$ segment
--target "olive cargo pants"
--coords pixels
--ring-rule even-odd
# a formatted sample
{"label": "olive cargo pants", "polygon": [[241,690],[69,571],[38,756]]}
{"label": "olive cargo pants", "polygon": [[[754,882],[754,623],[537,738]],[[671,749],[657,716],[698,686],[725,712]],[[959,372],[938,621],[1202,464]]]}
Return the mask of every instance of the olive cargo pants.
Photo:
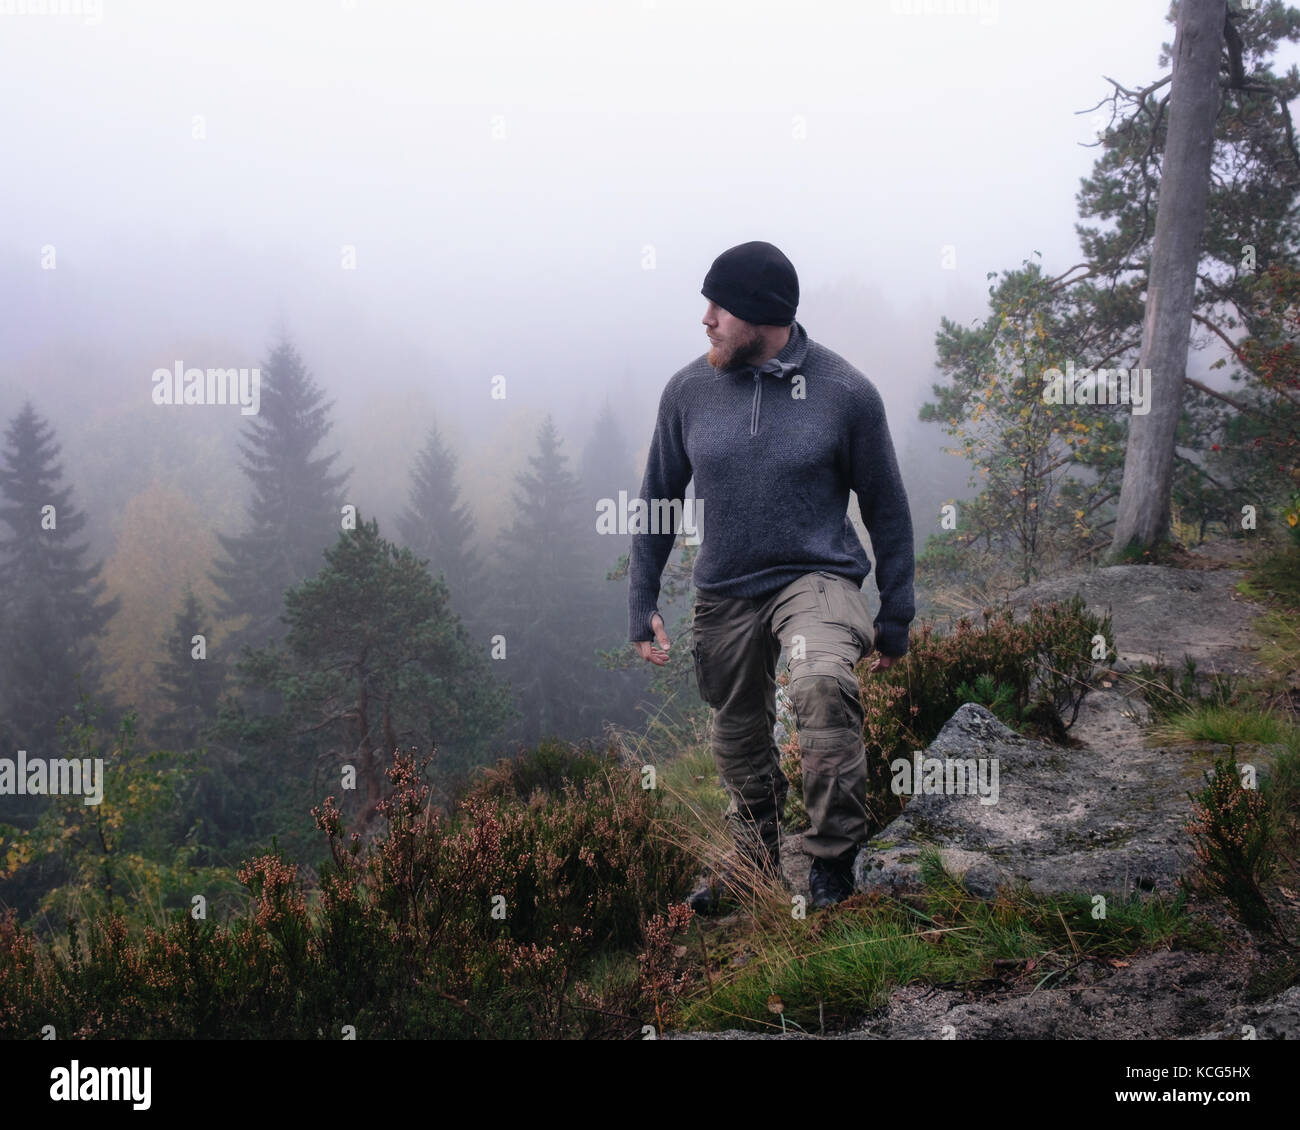
{"label": "olive cargo pants", "polygon": [[730,798],[728,814],[734,838],[743,851],[753,852],[759,842],[775,855],[788,787],[773,737],[775,722],[775,666],[782,647],[788,649],[790,678],[787,690],[795,715],[802,759],[804,802],[812,825],[803,842],[811,855],[828,859],[843,856],[866,839],[866,756],[862,737],[863,717],[854,665],[873,648],[873,628],[865,594],[850,581],[831,573],[812,571],[766,599],[716,598],[697,589],[693,620],[695,673],[701,696],[711,709],[710,743],[719,775]]}

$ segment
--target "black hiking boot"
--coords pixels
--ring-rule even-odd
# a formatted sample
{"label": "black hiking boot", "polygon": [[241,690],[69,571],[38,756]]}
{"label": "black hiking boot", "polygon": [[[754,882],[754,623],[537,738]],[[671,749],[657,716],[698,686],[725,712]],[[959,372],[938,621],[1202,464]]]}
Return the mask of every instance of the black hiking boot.
{"label": "black hiking boot", "polygon": [[814,858],[810,872],[809,881],[812,908],[817,909],[829,907],[842,901],[853,893],[854,885],[852,869],[856,852],[851,852],[838,859]]}
{"label": "black hiking boot", "polygon": [[746,858],[724,862],[720,868],[702,879],[701,883],[688,898],[688,904],[697,915],[707,916],[717,914],[724,902],[735,903],[741,898],[754,893],[755,887],[766,881],[773,881],[784,887],[784,880],[780,869],[779,850],[775,853],[763,852],[756,861]]}

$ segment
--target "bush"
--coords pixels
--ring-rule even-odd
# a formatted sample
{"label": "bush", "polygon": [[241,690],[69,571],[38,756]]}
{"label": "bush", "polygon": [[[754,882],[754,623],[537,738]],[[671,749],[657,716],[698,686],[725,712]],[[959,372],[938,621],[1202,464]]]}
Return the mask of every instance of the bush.
{"label": "bush", "polygon": [[1287,526],[1293,546],[1300,547],[1300,492],[1293,492],[1283,508],[1283,518]]}
{"label": "bush", "polygon": [[618,768],[617,756],[611,751],[601,753],[554,739],[545,739],[535,749],[512,759],[503,759],[494,766],[480,770],[478,780],[467,792],[484,798],[528,800],[539,791],[548,796],[558,795],[568,783],[584,789],[588,782]]}
{"label": "bush", "polygon": [[[70,921],[66,947],[42,946],[9,915],[0,919],[0,1037],[34,1038],[50,1023],[60,1038],[340,1038],[348,1025],[362,1038],[553,1037],[639,1034],[643,1024],[665,1022],[686,985],[676,939],[691,917],[686,907],[667,905],[691,875],[692,861],[657,833],[659,796],[640,787],[640,774],[618,769],[600,754],[574,753],[568,771],[556,773],[556,748],[543,771],[516,761],[486,776],[449,819],[436,812],[415,759],[398,755],[388,775],[394,789],[379,806],[387,830],[369,846],[347,831],[333,797],[312,812],[331,852],[314,891],[277,850],[247,862],[238,875],[253,899],[228,925],[196,921],[188,913],[132,939],[121,917],[92,920],[83,949],[79,924]],[[601,976],[589,985],[583,979],[598,964]]]}
{"label": "bush", "polygon": [[1270,806],[1260,791],[1243,787],[1235,757],[1216,758],[1213,773],[1205,772],[1206,785],[1196,794],[1189,794],[1193,802],[1193,818],[1186,827],[1193,838],[1195,854],[1200,869],[1189,884],[1225,896],[1242,922],[1250,928],[1276,927],[1276,920],[1263,894],[1262,886],[1274,869],[1277,860],[1273,850]]}
{"label": "bush", "polygon": [[594,946],[626,946],[640,941],[645,912],[667,895],[682,894],[696,864],[686,853],[654,835],[658,791],[643,788],[639,772],[619,768],[615,755],[568,748],[561,772],[556,749],[544,747],[547,772],[539,772],[532,759],[498,764],[467,796],[463,805],[480,820],[493,820],[500,828],[502,853],[514,862],[508,879],[513,886],[515,906],[508,921],[512,936],[522,941],[580,927],[591,932]]}
{"label": "bush", "polygon": [[[923,623],[911,632],[908,655],[888,668],[867,674],[868,659],[859,668],[860,697],[864,710],[864,736],[868,761],[868,807],[878,824],[900,812],[900,800],[890,791],[890,762],[929,745],[958,707],[968,700],[990,699],[1004,722],[1054,740],[1061,740],[1075,720],[1094,668],[1103,660],[1093,660],[1095,637],[1105,637],[1105,659],[1114,657],[1110,616],[1101,618],[1089,613],[1078,595],[1069,601],[1030,607],[1026,621],[1016,621],[1010,608],[984,610],[982,623],[959,619],[950,634],[940,634],[932,623]],[[797,735],[793,735],[784,752],[793,793],[801,779]]]}

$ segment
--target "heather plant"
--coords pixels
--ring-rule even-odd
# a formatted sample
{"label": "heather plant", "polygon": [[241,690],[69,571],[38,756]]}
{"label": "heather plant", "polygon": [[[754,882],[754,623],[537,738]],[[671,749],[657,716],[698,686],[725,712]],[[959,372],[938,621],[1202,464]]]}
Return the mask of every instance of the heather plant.
{"label": "heather plant", "polygon": [[[370,888],[382,895],[389,918],[411,933],[426,951],[448,950],[458,975],[435,989],[439,997],[469,998],[476,983],[491,990],[481,1012],[488,1021],[504,999],[520,1006],[497,1019],[497,1026],[520,1023],[533,1035],[564,1035],[571,1023],[588,1032],[593,1006],[581,1007],[588,1019],[565,1017],[573,1006],[568,993],[597,954],[611,949],[630,951],[641,945],[661,906],[683,891],[694,866],[689,856],[655,832],[660,801],[654,790],[642,789],[640,773],[619,768],[613,754],[571,749],[551,742],[539,750],[539,765],[528,758],[497,764],[463,800],[457,818],[448,822],[427,804],[427,786],[419,783],[412,759],[399,758],[392,772],[395,790],[382,809],[390,830],[380,849],[367,858],[373,875],[367,884],[357,872],[360,850],[344,850],[340,815],[326,807],[317,816],[330,841],[334,865],[322,873],[322,902]],[[662,997],[662,986],[656,981],[645,986]]]}
{"label": "heather plant", "polygon": [[638,958],[640,969],[639,985],[642,995],[653,1007],[654,1026],[660,1031],[677,1019],[682,999],[691,982],[690,970],[683,966],[687,948],[679,943],[679,937],[687,928],[694,913],[686,904],[675,904],[664,914],[656,914],[645,927],[646,950]]}
{"label": "heather plant", "polygon": [[658,790],[649,787],[639,768],[621,768],[614,744],[601,751],[559,742],[543,742],[529,757],[503,761],[484,771],[463,804],[500,825],[503,851],[517,862],[513,878],[520,905],[510,927],[519,937],[532,937],[537,930],[578,925],[573,911],[580,906],[583,927],[593,931],[598,944],[624,945],[640,937],[644,910],[663,898],[684,892],[695,862],[689,852],[658,835],[662,804]]}
{"label": "heather plant", "polygon": [[1277,921],[1261,889],[1277,865],[1272,842],[1272,817],[1268,801],[1258,789],[1244,787],[1235,756],[1215,759],[1213,772],[1205,772],[1205,785],[1198,793],[1190,794],[1193,804],[1193,818],[1186,826],[1193,839],[1195,856],[1199,869],[1190,879],[1190,885],[1224,896],[1244,924],[1252,928],[1277,928]]}
{"label": "heather plant", "polygon": [[1083,599],[1076,594],[1068,601],[1030,606],[1027,628],[1034,657],[1034,685],[1036,702],[1030,711],[1043,729],[1059,741],[1075,722],[1083,699],[1088,691],[1090,678],[1095,669],[1114,660],[1116,655],[1111,615],[1099,617],[1087,611]]}
{"label": "heather plant", "polygon": [[0,920],[0,1037],[37,1038],[48,1024],[60,1038],[405,1038],[631,1036],[668,1020],[687,984],[677,940],[691,916],[671,901],[692,872],[689,858],[657,832],[660,798],[603,754],[573,752],[571,773],[543,773],[548,786],[519,791],[531,771],[522,762],[500,766],[448,817],[429,801],[429,788],[413,755],[398,754],[388,772],[392,788],[378,807],[384,827],[368,842],[347,827],[332,796],[312,812],[330,852],[315,882],[276,850],[249,861],[238,871],[252,898],[227,924],[200,920],[185,912],[134,937],[120,915],[69,923],[66,939],[40,942],[9,913]]}
{"label": "heather plant", "polygon": [[527,802],[538,790],[547,795],[558,794],[567,783],[583,786],[617,763],[611,756],[593,753],[589,748],[551,739],[543,739],[533,750],[511,759],[502,759],[495,765],[481,770],[473,792],[483,798],[514,798]]}

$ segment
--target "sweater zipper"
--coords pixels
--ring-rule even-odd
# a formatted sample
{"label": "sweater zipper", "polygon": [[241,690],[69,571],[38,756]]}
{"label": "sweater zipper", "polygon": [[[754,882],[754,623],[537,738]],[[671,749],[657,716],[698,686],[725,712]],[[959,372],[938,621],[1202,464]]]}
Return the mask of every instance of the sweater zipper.
{"label": "sweater zipper", "polygon": [[757,435],[758,431],[758,423],[761,400],[762,376],[761,372],[756,372],[754,377],[755,381],[755,386],[751,424],[751,436]]}

